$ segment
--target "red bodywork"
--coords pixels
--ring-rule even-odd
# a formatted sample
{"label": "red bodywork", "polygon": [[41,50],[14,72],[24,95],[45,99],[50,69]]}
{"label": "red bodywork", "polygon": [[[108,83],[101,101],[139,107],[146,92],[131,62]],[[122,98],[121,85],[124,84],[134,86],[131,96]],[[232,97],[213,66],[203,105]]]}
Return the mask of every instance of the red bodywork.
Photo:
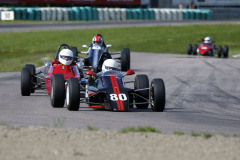
{"label": "red bodywork", "polygon": [[211,50],[215,49],[215,46],[210,44],[205,44],[203,43],[199,46],[201,47],[198,47],[199,54],[202,55],[208,55],[208,51]]}
{"label": "red bodywork", "polygon": [[63,74],[65,80],[68,80],[70,78],[78,78],[80,81],[80,75],[78,69],[78,68],[75,62],[74,62],[70,65],[66,65],[60,64],[58,60],[53,60],[52,65],[49,70],[47,75],[44,80],[45,80],[47,91],[48,94],[50,94],[51,78],[53,74]]}

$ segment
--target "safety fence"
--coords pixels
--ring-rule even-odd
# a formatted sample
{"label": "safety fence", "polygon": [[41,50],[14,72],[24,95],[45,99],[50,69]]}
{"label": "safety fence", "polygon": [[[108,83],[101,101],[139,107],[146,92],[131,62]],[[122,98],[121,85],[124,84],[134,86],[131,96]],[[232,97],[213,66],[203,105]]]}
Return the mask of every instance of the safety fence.
{"label": "safety fence", "polygon": [[65,8],[61,7],[48,7],[44,8],[0,8],[0,15],[2,11],[14,11],[14,20],[32,20],[55,21],[114,21],[137,20],[146,20],[169,21],[193,20],[210,20],[212,15],[211,10],[205,9],[173,9],[151,8],[131,8],[133,9],[125,8],[106,8],[84,7],[69,7]]}

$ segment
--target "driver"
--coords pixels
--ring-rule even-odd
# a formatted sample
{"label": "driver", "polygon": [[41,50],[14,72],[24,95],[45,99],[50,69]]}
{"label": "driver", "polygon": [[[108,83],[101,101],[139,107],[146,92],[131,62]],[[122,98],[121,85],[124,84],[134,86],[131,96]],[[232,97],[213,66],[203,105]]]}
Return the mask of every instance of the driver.
{"label": "driver", "polygon": [[97,35],[93,37],[92,42],[92,44],[96,44],[101,45],[103,44],[103,40],[102,35],[101,37],[98,33]]}
{"label": "driver", "polygon": [[113,59],[109,59],[105,60],[102,66],[102,73],[105,73],[106,71],[117,70],[118,68],[118,63]]}
{"label": "driver", "polygon": [[[108,71],[116,70],[117,72],[118,68],[118,63],[113,59],[109,59],[105,60],[102,66],[102,72],[97,73],[95,78],[91,77],[89,80],[89,85],[95,86],[96,84],[97,86],[97,88],[102,88],[102,86],[103,88],[102,81],[98,78],[102,76],[102,74]],[[96,82],[95,80],[96,78]]]}
{"label": "driver", "polygon": [[107,46],[106,45],[101,34],[96,34],[93,38],[92,40],[92,44],[91,45],[95,44],[100,45],[103,49],[104,52],[108,52]]}
{"label": "driver", "polygon": [[213,56],[215,53],[216,47],[212,38],[208,36],[203,39],[203,44],[208,46],[212,48],[213,50]]}
{"label": "driver", "polygon": [[214,42],[211,37],[206,37],[203,39],[203,43],[212,47],[214,47]]}
{"label": "driver", "polygon": [[59,59],[60,63],[64,65],[68,65],[72,64],[73,60],[73,52],[69,49],[62,49],[59,54]]}

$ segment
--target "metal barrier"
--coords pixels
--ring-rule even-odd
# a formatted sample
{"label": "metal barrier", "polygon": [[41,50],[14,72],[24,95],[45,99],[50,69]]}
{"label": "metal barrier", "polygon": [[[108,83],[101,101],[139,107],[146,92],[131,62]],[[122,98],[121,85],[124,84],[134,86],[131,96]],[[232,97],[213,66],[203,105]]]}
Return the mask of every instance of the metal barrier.
{"label": "metal barrier", "polygon": [[207,20],[211,19],[212,15],[211,10],[205,9],[185,9],[181,10],[179,9],[163,8],[165,9],[159,8],[106,8],[84,7],[65,7],[67,8],[61,7],[49,7],[37,8],[29,7],[27,8],[0,8],[0,11],[5,10],[14,11],[14,16],[16,20],[29,20],[58,21],[114,21],[137,20],[146,20],[167,21],[171,21],[194,20]]}

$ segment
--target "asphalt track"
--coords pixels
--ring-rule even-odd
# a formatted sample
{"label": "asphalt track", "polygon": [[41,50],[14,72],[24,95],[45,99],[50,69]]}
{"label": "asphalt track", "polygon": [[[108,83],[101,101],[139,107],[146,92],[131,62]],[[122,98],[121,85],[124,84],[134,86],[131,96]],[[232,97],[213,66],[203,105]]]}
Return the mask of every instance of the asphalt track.
{"label": "asphalt track", "polygon": [[[136,126],[152,126],[166,133],[171,133],[175,131],[192,132],[190,131],[203,132],[233,134],[240,134],[240,72],[239,59],[222,59],[207,57],[200,57],[183,55],[167,54],[141,53],[132,53],[131,68],[138,74],[147,74],[150,81],[155,78],[163,78],[166,88],[166,108],[164,112],[152,112],[151,108],[139,110],[134,108],[127,112],[119,112],[101,111],[88,108],[86,104],[81,104],[79,111],[71,112],[64,108],[57,109],[51,107],[49,96],[44,92],[37,92],[28,97],[22,97],[20,91],[20,72],[0,73],[0,124],[27,126],[50,126],[72,128],[86,128],[90,126],[101,129],[119,130],[125,127]],[[129,80],[133,80],[135,76],[125,77]]]}
{"label": "asphalt track", "polygon": [[[49,97],[45,92],[37,92],[28,97],[22,97],[20,93],[20,72],[0,73],[0,124],[27,126],[31,125],[38,126],[48,126],[72,128],[85,128],[89,126],[95,127],[101,129],[110,129],[117,130],[131,126],[151,126],[161,130],[166,133],[172,133],[173,131],[196,132],[204,132],[234,134],[240,135],[240,74],[239,59],[230,59],[206,58],[184,55],[164,54],[142,53],[132,53],[131,58],[132,69],[138,74],[148,74],[150,82],[154,78],[163,78],[166,88],[166,108],[164,112],[160,113],[152,112],[151,108],[140,110],[135,108],[130,110],[130,112],[118,112],[100,111],[89,108],[85,104],[81,104],[79,112],[69,112],[66,108],[56,109],[51,107]],[[37,30],[58,30],[113,27],[138,26],[167,26],[176,25],[199,24],[204,23],[201,21],[165,22],[149,21],[130,21],[126,22],[104,22],[74,23],[33,24],[0,24],[0,32],[24,31]],[[232,23],[240,24],[240,21],[204,21],[204,22],[205,24]],[[133,80],[135,76],[130,76],[126,79]]]}

